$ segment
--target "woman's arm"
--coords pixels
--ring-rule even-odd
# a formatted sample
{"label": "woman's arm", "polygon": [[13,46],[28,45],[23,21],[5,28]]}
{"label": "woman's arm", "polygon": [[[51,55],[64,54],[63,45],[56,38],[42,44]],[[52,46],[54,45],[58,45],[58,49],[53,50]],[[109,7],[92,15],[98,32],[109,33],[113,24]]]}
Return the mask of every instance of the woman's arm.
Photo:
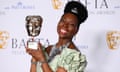
{"label": "woman's arm", "polygon": [[32,57],[31,63],[30,72],[36,72],[36,69],[37,61]]}
{"label": "woman's arm", "polygon": [[42,62],[42,66],[43,72],[53,72],[51,68],[49,66],[47,62],[43,63]]}
{"label": "woman's arm", "polygon": [[[41,61],[39,61],[43,64],[41,65],[42,67],[43,72],[53,72],[49,66],[46,60],[44,59]],[[37,61],[33,58],[32,57],[31,64],[30,72],[36,72],[37,65]]]}

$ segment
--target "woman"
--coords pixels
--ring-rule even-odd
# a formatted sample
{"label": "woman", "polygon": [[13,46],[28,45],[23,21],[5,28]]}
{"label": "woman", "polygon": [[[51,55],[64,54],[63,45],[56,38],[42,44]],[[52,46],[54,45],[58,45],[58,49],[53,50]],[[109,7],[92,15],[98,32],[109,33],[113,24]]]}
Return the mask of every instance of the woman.
{"label": "woman", "polygon": [[57,32],[59,36],[58,41],[55,45],[51,45],[47,47],[45,51],[41,49],[43,48],[42,47],[40,43],[38,49],[39,50],[34,50],[27,48],[26,49],[27,52],[32,56],[31,65],[31,70],[29,71],[34,72],[83,72],[85,68],[87,63],[86,60],[85,56],[81,54],[81,53],[73,42],[72,40],[73,38],[77,33],[79,29],[80,24],[84,22],[87,18],[88,17],[88,13],[85,7],[79,2],[73,1],[71,1],[67,3],[64,10],[64,13],[61,18],[58,24],[57,28]]}

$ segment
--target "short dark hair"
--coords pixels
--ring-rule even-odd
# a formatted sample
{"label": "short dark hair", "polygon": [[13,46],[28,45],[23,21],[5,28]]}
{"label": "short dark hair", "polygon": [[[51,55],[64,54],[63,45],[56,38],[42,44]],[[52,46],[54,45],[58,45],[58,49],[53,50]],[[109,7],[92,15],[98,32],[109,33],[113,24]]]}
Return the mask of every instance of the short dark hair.
{"label": "short dark hair", "polygon": [[78,27],[79,27],[81,23],[82,23],[86,20],[88,16],[88,12],[85,6],[81,3],[77,1],[69,1],[66,5],[64,9],[64,14],[67,13],[71,13],[77,16],[78,20]]}

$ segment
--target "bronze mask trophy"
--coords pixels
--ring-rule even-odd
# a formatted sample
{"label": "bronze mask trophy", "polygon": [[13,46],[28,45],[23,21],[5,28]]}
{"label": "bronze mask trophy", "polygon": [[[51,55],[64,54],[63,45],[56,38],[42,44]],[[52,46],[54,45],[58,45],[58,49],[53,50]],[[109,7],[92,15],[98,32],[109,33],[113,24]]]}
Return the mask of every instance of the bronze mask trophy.
{"label": "bronze mask trophy", "polygon": [[34,16],[27,16],[26,19],[26,28],[28,35],[30,38],[27,43],[28,47],[29,48],[33,49],[37,49],[38,47],[38,43],[35,39],[35,37],[39,35],[41,30],[42,22],[42,17],[40,16],[36,16],[32,15]]}

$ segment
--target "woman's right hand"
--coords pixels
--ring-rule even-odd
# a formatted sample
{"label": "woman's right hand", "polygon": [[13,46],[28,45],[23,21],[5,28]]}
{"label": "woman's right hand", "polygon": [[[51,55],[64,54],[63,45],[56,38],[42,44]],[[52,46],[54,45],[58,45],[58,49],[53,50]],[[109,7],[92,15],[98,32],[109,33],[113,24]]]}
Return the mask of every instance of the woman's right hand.
{"label": "woman's right hand", "polygon": [[26,48],[26,52],[32,56],[33,58],[33,60],[41,61],[45,61],[45,56],[43,51],[42,48],[41,44],[39,42],[38,49],[37,50],[28,48]]}

